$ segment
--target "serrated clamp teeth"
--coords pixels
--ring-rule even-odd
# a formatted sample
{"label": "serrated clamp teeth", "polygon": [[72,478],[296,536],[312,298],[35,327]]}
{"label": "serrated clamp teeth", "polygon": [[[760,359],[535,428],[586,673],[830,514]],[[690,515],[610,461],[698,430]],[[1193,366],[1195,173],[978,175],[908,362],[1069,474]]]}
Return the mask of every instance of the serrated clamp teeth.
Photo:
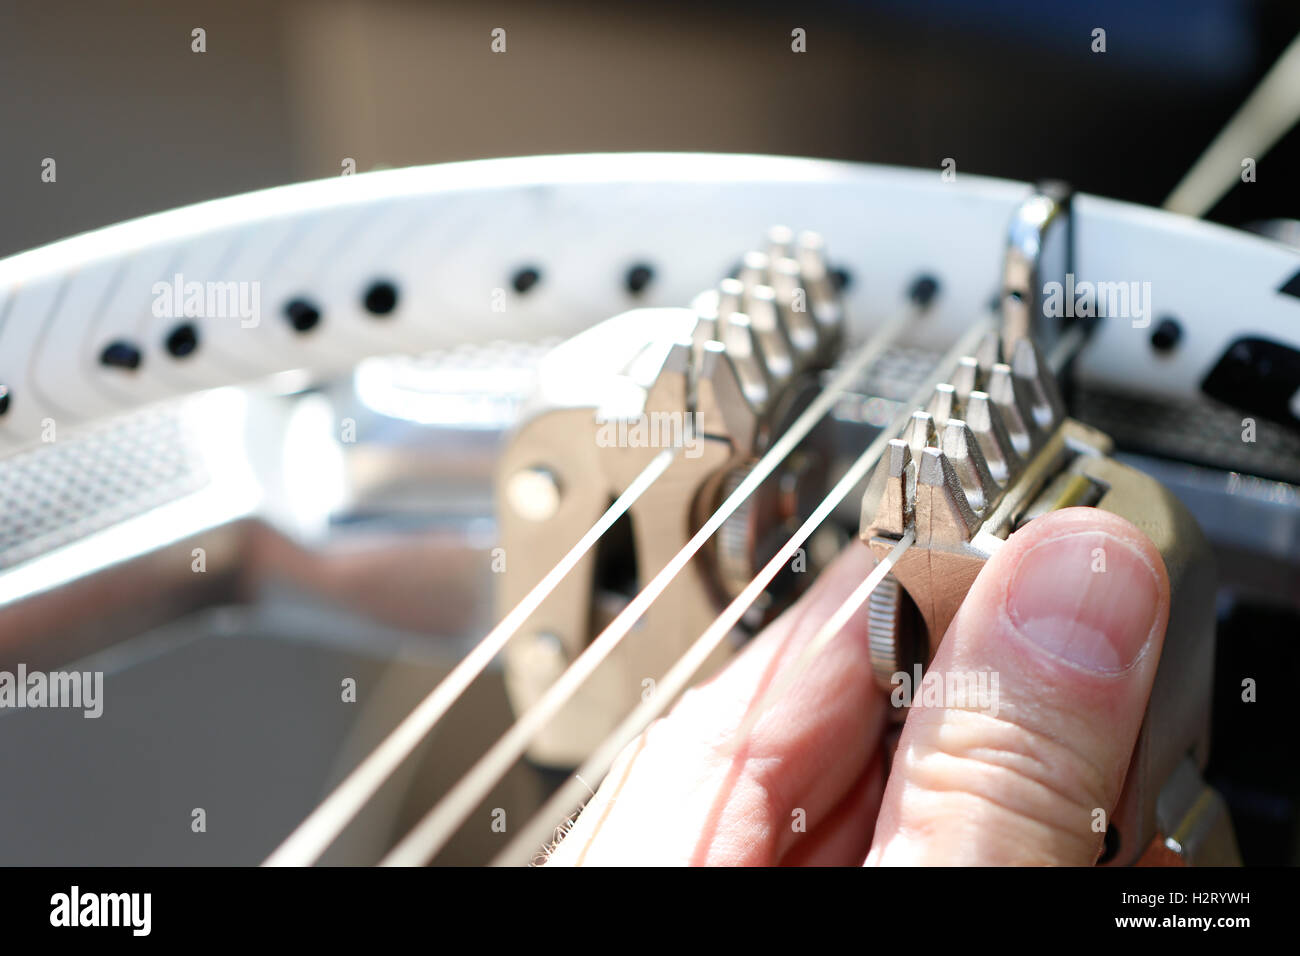
{"label": "serrated clamp teeth", "polygon": [[772,259],[769,276],[778,312],[797,360],[802,368],[816,358],[819,348],[819,331],[810,309],[809,299],[798,263],[793,258],[780,257]]}
{"label": "serrated clamp teeth", "polygon": [[972,356],[965,356],[960,359],[950,379],[954,392],[955,398],[964,405],[972,392],[980,388],[983,384],[977,359]]}
{"label": "serrated clamp teeth", "polygon": [[752,447],[757,429],[757,415],[745,394],[743,384],[735,363],[722,343],[709,340],[696,355],[694,390],[694,410],[699,414],[699,427],[704,434],[729,436],[741,447]]}
{"label": "serrated clamp teeth", "polygon": [[952,417],[944,426],[941,439],[941,449],[945,457],[952,463],[964,490],[971,509],[977,513],[982,513],[1002,490],[991,472],[981,449],[972,431],[964,421]]}
{"label": "serrated clamp teeth", "polygon": [[916,487],[916,469],[909,445],[901,439],[891,439],[885,454],[885,465],[883,486],[880,490],[879,503],[872,524],[880,533],[900,536],[913,524]]}
{"label": "serrated clamp teeth", "polygon": [[698,296],[694,303],[701,318],[695,333],[695,354],[700,354],[700,342],[711,335],[731,356],[747,401],[760,413],[768,411],[777,393],[800,373],[833,359],[840,337],[842,314],[837,290],[827,271],[821,239],[815,233],[796,235],[787,227],[777,225],[767,232],[764,251],[746,252],[735,275],[722,280],[717,288]]}
{"label": "serrated clamp teeth", "polygon": [[988,394],[992,403],[997,406],[1017,454],[1024,458],[1030,456],[1041,444],[1041,431],[1034,417],[1031,403],[1024,386],[1012,373],[1011,367],[1003,363],[997,363],[992,366],[989,378]]}
{"label": "serrated clamp teeth", "polygon": [[823,350],[838,341],[842,333],[843,313],[838,292],[829,271],[823,241],[817,233],[805,232],[799,235],[796,245],[795,258],[799,265],[804,286],[809,299],[809,307],[818,328],[820,344]]}
{"label": "serrated clamp teeth", "polygon": [[936,388],[926,409],[933,418],[936,429],[942,431],[949,419],[959,417],[960,413],[959,407],[954,386],[948,383],[940,383]]}
{"label": "serrated clamp teeth", "polygon": [[980,371],[987,375],[995,364],[1001,360],[1000,351],[1001,347],[998,335],[991,331],[983,335],[974,352],[974,357]]}
{"label": "serrated clamp teeth", "polygon": [[904,438],[909,446],[914,457],[918,457],[924,447],[938,447],[938,436],[933,417],[928,411],[918,411],[913,412],[906,429]]}
{"label": "serrated clamp teeth", "polygon": [[916,497],[914,508],[918,543],[928,547],[939,543],[956,544],[971,540],[981,521],[971,506],[960,478],[952,462],[939,448],[930,447],[922,450],[918,470]]}
{"label": "serrated clamp teeth", "polygon": [[1022,338],[1016,342],[1011,362],[1012,375],[1022,384],[1028,396],[1033,418],[1041,430],[1050,432],[1065,416],[1065,407],[1053,374],[1046,365],[1036,345],[1029,338]]}
{"label": "serrated clamp teeth", "polygon": [[768,230],[766,241],[768,258],[774,262],[779,259],[791,257],[795,242],[794,232],[786,225],[775,225]]}
{"label": "serrated clamp teeth", "polygon": [[967,399],[965,424],[971,429],[982,452],[991,474],[998,483],[1005,486],[1019,469],[1022,461],[1021,457],[1015,448],[998,408],[984,391],[972,391]]}
{"label": "serrated clamp teeth", "polygon": [[774,290],[769,285],[757,285],[746,289],[744,304],[764,365],[774,388],[779,388],[789,381],[797,371],[791,346],[781,322],[776,303]]}
{"label": "serrated clamp teeth", "polygon": [[770,259],[766,253],[758,251],[750,251],[743,256],[738,279],[745,291],[759,285],[768,284],[768,273],[770,265]]}
{"label": "serrated clamp teeth", "polygon": [[[922,548],[953,546],[969,541],[981,522],[992,514],[1007,488],[1018,479],[1032,456],[1041,450],[1067,413],[1052,373],[1032,340],[1014,342],[1009,362],[999,361],[1001,344],[996,335],[983,336],[975,354],[960,358],[946,382],[936,385],[924,409],[912,412],[899,437],[890,442],[888,463],[882,461],[863,500],[875,503],[869,526],[864,520],[864,535],[879,534],[897,537],[912,523]],[[910,498],[906,478],[909,468],[916,473]]]}
{"label": "serrated clamp teeth", "polygon": [[764,364],[749,317],[743,313],[733,312],[727,318],[723,342],[727,354],[735,368],[745,396],[750,405],[756,410],[765,409],[771,390],[769,376]]}

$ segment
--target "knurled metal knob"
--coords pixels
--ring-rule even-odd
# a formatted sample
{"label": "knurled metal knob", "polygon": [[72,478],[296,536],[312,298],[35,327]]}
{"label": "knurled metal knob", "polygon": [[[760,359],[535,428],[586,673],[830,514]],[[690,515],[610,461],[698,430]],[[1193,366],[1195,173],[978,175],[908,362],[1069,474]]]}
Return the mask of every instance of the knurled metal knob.
{"label": "knurled metal knob", "polygon": [[868,602],[868,626],[870,659],[877,686],[886,691],[893,690],[895,673],[903,672],[911,676],[915,665],[925,663],[923,642],[924,633],[915,604],[896,578],[891,574],[886,576],[873,591]]}

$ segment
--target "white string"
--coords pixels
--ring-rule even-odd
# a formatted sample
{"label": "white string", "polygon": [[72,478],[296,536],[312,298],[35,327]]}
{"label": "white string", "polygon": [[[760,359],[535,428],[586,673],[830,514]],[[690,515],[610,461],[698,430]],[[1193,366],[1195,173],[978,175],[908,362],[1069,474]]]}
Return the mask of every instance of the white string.
{"label": "white string", "polygon": [[[590,788],[586,780],[598,780],[606,774],[620,752],[676,699],[753,603],[809,537],[834,510],[866,478],[887,447],[908,422],[913,409],[924,404],[939,383],[962,356],[971,353],[990,325],[985,319],[968,332],[938,363],[936,373],[910,397],[893,419],[855,461],[796,532],[656,685],[656,693],[637,707],[551,797],[493,860],[493,865],[517,865],[528,862],[553,828],[551,821],[565,817]],[[902,554],[902,549],[887,558],[892,563]]]}
{"label": "white string", "polygon": [[1164,209],[1196,217],[1204,216],[1239,180],[1242,161],[1248,158],[1257,161],[1300,119],[1300,34],[1290,44],[1247,99],[1202,154],[1165,201]]}
{"label": "white string", "polygon": [[485,636],[408,716],[384,739],[263,863],[268,866],[304,866],[313,864],[396,770],[562,580],[614,523],[661,477],[676,456],[677,449],[668,448],[659,453],[574,546],[492,631]]}
{"label": "white string", "polygon": [[419,866],[431,859],[520,756],[531,741],[605,659],[718,528],[738,509],[818,422],[860,373],[878,358],[917,313],[913,307],[891,321],[856,352],[815,399],[754,466],[752,470],[683,547],[545,692],[396,846],[380,863],[386,866]]}

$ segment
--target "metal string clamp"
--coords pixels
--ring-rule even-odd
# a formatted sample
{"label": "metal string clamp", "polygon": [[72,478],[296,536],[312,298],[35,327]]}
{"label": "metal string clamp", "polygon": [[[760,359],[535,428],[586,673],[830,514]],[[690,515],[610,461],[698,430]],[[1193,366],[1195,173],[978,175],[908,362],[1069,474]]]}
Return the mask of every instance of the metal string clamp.
{"label": "metal string clamp", "polygon": [[[1175,852],[1186,862],[1224,864],[1236,861],[1236,849],[1223,800],[1200,781],[1210,745],[1208,719],[1214,651],[1214,567],[1210,549],[1194,519],[1180,501],[1154,479],[1111,458],[1112,442],[1105,434],[1069,417],[1056,375],[1044,356],[1043,340],[1058,348],[1072,330],[1043,308],[1043,284],[1070,272],[1068,193],[1057,188],[1031,196],[1017,211],[1010,228],[1000,300],[1000,326],[974,353],[959,360],[924,408],[915,410],[903,434],[893,440],[864,497],[860,538],[882,559],[906,532],[915,533],[915,543],[870,597],[870,644],[877,683],[887,692],[928,665],[981,567],[1012,533],[1046,512],[1072,506],[1095,507],[1122,516],[1143,530],[1160,550],[1170,577],[1172,605],[1163,653],[1124,791],[1112,820],[1113,863],[1135,863],[1151,845],[1183,832]],[[1206,799],[1187,799],[1187,787],[1194,786]]]}
{"label": "metal string clamp", "polygon": [[[744,255],[736,273],[697,297],[691,308],[637,310],[612,318],[560,346],[543,364],[537,397],[501,458],[498,483],[502,544],[513,562],[497,595],[502,612],[514,606],[649,458],[667,446],[681,449],[661,480],[629,510],[626,523],[558,585],[506,651],[507,686],[516,710],[526,710],[563,670],[746,480],[758,460],[822,391],[821,376],[841,352],[843,307],[829,274],[820,237],[776,227],[761,248]],[[548,765],[573,766],[600,743],[623,714],[610,701],[636,700],[645,681],[663,673],[746,585],[825,492],[830,458],[829,433],[820,425],[741,503],[637,625],[636,640],[623,642],[528,749],[533,759]],[[738,639],[787,605],[817,568],[805,567],[806,574],[786,574],[770,589],[741,626]],[[549,475],[546,498],[555,504],[542,514],[520,493],[527,476]]]}

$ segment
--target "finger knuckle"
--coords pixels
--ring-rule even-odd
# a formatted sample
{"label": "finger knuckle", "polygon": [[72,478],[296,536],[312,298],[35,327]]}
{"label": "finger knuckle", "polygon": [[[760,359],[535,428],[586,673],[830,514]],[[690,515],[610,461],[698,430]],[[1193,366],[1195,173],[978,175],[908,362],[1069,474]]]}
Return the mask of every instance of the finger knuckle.
{"label": "finger knuckle", "polygon": [[1021,842],[1026,853],[1046,852],[1050,863],[1063,851],[1070,859],[1095,855],[1102,835],[1093,831],[1097,808],[1109,808],[1111,800],[1104,773],[1086,755],[1066,741],[1056,739],[1028,725],[978,712],[952,711],[937,716],[938,725],[925,735],[924,745],[911,745],[898,758],[904,762],[909,786],[916,794],[930,794],[930,803],[949,805],[955,802],[971,804],[955,817],[975,820],[996,831],[1031,831],[1034,838]]}

